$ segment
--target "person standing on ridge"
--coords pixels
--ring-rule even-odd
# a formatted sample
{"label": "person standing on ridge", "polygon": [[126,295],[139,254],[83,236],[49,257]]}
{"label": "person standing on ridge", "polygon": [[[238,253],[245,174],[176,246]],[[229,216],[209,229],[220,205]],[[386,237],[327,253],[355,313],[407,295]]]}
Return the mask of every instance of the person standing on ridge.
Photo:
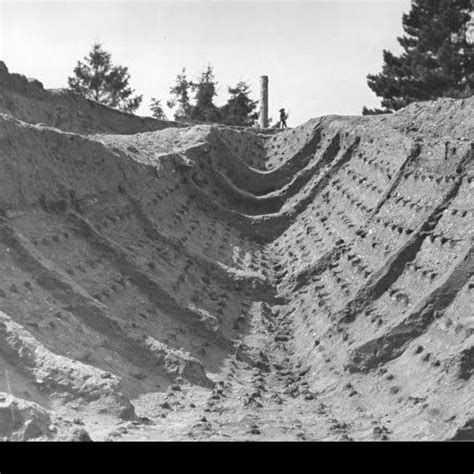
{"label": "person standing on ridge", "polygon": [[289,115],[286,113],[284,108],[281,108],[279,112],[280,112],[280,128],[287,128],[287,124],[286,121]]}

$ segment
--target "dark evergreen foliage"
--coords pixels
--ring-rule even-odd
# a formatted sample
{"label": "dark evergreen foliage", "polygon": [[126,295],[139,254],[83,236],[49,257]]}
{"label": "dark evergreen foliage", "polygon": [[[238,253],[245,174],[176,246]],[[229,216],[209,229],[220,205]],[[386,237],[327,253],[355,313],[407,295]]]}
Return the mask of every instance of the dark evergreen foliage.
{"label": "dark evergreen foliage", "polygon": [[242,81],[234,87],[229,87],[228,90],[230,97],[228,101],[221,109],[222,120],[226,125],[241,126],[252,126],[258,118],[258,113],[254,111],[257,107],[257,102],[252,100],[250,97],[250,88],[248,84]]}
{"label": "dark evergreen foliage", "polygon": [[161,101],[155,98],[152,98],[151,101],[150,108],[152,112],[152,116],[157,119],[160,120],[166,120],[166,117],[161,104]]}
{"label": "dark evergreen foliage", "polygon": [[397,39],[404,51],[399,57],[386,50],[382,51],[384,63],[381,73],[367,76],[369,86],[382,100],[383,110],[377,109],[371,110],[364,107],[363,114],[383,113],[395,111],[415,101],[433,100],[442,97],[462,98],[472,96],[474,89],[474,46],[467,41],[466,31],[472,9],[471,0],[413,0],[410,12],[401,18],[405,35]]}
{"label": "dark evergreen foliage", "polygon": [[79,61],[73,72],[74,75],[68,78],[68,84],[71,89],[79,93],[87,98],[92,99],[105,105],[127,112],[133,112],[140,106],[142,99],[141,95],[131,97],[134,92],[129,85],[130,76],[127,67],[119,66],[114,66],[111,61],[111,54],[103,49],[100,43],[95,43],[92,48],[88,56],[84,57],[83,61]]}
{"label": "dark evergreen foliage", "polygon": [[214,98],[217,94],[216,90],[217,84],[215,80],[212,66],[208,65],[199,78],[198,82],[192,84],[192,88],[195,93],[195,103],[192,108],[190,116],[192,120],[196,122],[213,123],[217,123],[221,121],[221,115],[218,107],[214,103]]}
{"label": "dark evergreen foliage", "polygon": [[167,103],[168,107],[172,109],[176,107],[174,115],[175,120],[184,121],[189,120],[193,108],[190,101],[190,91],[193,86],[193,83],[187,79],[186,71],[183,67],[181,74],[177,75],[176,81],[174,86],[170,88],[171,99]]}

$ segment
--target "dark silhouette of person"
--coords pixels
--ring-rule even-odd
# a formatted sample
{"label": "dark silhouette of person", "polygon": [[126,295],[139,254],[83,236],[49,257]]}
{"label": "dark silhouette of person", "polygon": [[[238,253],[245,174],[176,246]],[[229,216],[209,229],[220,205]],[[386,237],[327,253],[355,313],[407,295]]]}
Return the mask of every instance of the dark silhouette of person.
{"label": "dark silhouette of person", "polygon": [[288,114],[286,113],[284,108],[282,108],[278,111],[280,112],[280,128],[287,128],[287,125],[286,121],[288,117]]}

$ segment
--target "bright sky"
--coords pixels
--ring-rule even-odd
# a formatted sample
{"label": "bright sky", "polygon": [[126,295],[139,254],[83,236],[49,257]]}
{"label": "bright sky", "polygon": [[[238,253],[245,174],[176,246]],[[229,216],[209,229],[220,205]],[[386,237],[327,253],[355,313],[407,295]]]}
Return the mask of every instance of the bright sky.
{"label": "bright sky", "polygon": [[360,114],[363,106],[379,106],[380,101],[367,86],[366,74],[380,72],[382,64],[382,49],[401,52],[396,38],[402,34],[401,15],[410,9],[410,0],[254,1],[133,1],[0,1],[0,57],[11,71],[39,79],[48,88],[67,87],[67,80],[77,61],[87,54],[94,41],[100,41],[111,54],[113,62],[129,67],[132,87],[145,97],[138,113],[149,116],[150,97],[158,97],[164,104],[169,97],[169,89],[182,67],[186,67],[190,77],[195,79],[207,64],[213,65],[218,85],[218,106],[227,99],[227,87],[245,79],[251,84],[253,98],[258,99],[259,77],[264,74],[269,76],[270,116],[277,120],[279,108],[284,107],[290,112],[289,125],[295,126],[313,117],[329,114]]}

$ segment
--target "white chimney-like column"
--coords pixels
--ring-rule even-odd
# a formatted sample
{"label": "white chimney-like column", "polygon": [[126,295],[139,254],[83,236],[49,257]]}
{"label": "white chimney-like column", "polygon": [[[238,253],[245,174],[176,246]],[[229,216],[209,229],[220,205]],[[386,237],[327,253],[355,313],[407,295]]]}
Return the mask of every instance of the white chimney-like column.
{"label": "white chimney-like column", "polygon": [[474,45],[474,11],[472,12],[471,13],[471,18],[467,25],[466,32],[466,40],[468,44],[473,45]]}
{"label": "white chimney-like column", "polygon": [[260,107],[259,124],[260,128],[268,128],[268,76],[263,75],[260,79],[261,90],[260,99]]}

